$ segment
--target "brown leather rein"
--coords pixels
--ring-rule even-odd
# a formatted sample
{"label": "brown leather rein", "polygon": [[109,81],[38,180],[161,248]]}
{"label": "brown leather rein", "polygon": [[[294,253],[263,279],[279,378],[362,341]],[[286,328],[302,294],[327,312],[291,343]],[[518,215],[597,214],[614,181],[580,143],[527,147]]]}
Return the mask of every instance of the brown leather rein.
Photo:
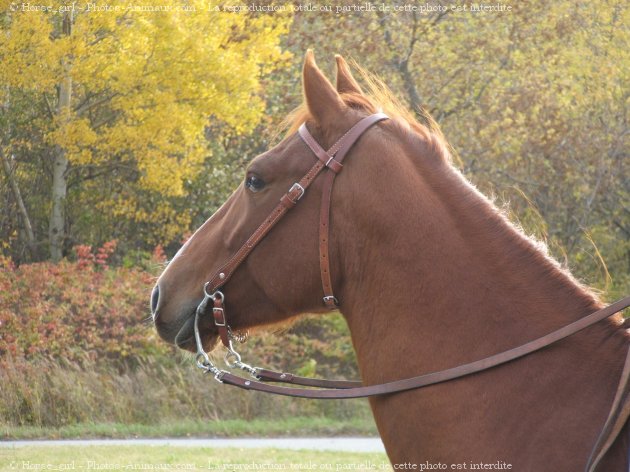
{"label": "brown leather rein", "polygon": [[[197,349],[196,360],[198,367],[211,374],[220,382],[244,389],[288,396],[316,399],[337,399],[367,397],[411,390],[448,381],[486,370],[538,351],[601,321],[630,306],[630,296],[616,302],[560,329],[515,348],[477,361],[440,371],[386,383],[367,386],[358,381],[332,380],[308,378],[251,366],[241,361],[241,357],[234,348],[232,341],[239,338],[230,328],[226,318],[225,297],[219,289],[229,280],[235,271],[257,245],[291,208],[295,207],[313,181],[323,170],[327,170],[323,187],[320,211],[319,232],[319,258],[323,292],[323,304],[330,309],[334,309],[340,304],[333,292],[330,270],[329,251],[330,209],[334,179],[343,168],[342,162],[351,148],[370,127],[388,118],[384,113],[376,113],[360,120],[326,152],[312,136],[304,124],[299,129],[298,134],[318,159],[299,182],[294,183],[271,213],[240,248],[212,277],[204,286],[204,297],[196,309],[194,326]],[[228,366],[248,372],[254,380],[244,378],[220,369],[213,364],[204,349],[198,326],[199,319],[204,316],[210,303],[216,328],[223,344],[228,350],[225,360]],[[272,381],[317,388],[322,390],[271,385]]]}

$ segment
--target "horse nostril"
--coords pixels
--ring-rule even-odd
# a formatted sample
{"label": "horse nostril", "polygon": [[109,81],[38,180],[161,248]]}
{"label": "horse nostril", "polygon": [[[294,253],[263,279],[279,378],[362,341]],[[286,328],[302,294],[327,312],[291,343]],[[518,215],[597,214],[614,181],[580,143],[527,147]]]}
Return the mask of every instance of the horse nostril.
{"label": "horse nostril", "polygon": [[154,316],[155,314],[157,309],[159,297],[159,289],[158,285],[155,285],[152,291],[151,300],[151,311]]}

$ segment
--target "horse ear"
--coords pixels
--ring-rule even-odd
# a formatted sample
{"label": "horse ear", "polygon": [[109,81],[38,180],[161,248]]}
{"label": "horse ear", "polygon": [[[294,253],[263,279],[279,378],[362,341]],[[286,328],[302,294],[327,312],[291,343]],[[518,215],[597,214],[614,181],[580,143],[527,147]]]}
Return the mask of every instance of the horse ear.
{"label": "horse ear", "polygon": [[329,123],[335,119],[344,110],[345,106],[340,96],[330,82],[316,65],[312,50],[307,50],[303,68],[303,86],[306,103],[313,118],[319,123]]}
{"label": "horse ear", "polygon": [[361,94],[363,93],[359,85],[352,75],[348,65],[344,58],[340,55],[336,55],[337,71],[336,86],[338,93],[356,93]]}

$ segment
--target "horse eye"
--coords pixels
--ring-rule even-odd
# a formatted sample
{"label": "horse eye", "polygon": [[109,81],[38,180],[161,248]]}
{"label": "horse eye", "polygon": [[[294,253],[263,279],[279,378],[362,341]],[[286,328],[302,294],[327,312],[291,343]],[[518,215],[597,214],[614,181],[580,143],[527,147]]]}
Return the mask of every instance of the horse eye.
{"label": "horse eye", "polygon": [[254,175],[249,175],[246,180],[245,185],[249,190],[255,193],[261,190],[265,187],[265,182],[260,178]]}

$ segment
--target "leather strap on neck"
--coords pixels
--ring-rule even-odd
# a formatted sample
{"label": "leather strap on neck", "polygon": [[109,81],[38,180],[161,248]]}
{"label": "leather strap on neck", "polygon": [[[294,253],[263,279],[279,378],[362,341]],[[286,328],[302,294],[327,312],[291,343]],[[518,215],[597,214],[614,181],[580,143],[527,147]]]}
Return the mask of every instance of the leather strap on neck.
{"label": "leather strap on neck", "polygon": [[[585,317],[546,335],[515,348],[466,364],[444,370],[386,383],[368,386],[354,387],[342,381],[331,389],[329,384],[324,390],[317,390],[271,385],[261,382],[242,378],[228,372],[223,372],[217,377],[221,382],[244,389],[294,397],[318,399],[334,399],[357,398],[388,394],[416,389],[456,379],[492,368],[520,358],[549,346],[605,319],[630,306],[630,297],[626,297]],[[276,379],[269,379],[268,372],[263,372],[262,381],[279,381]],[[290,379],[289,384],[294,380]],[[301,382],[292,382],[298,384]]]}

